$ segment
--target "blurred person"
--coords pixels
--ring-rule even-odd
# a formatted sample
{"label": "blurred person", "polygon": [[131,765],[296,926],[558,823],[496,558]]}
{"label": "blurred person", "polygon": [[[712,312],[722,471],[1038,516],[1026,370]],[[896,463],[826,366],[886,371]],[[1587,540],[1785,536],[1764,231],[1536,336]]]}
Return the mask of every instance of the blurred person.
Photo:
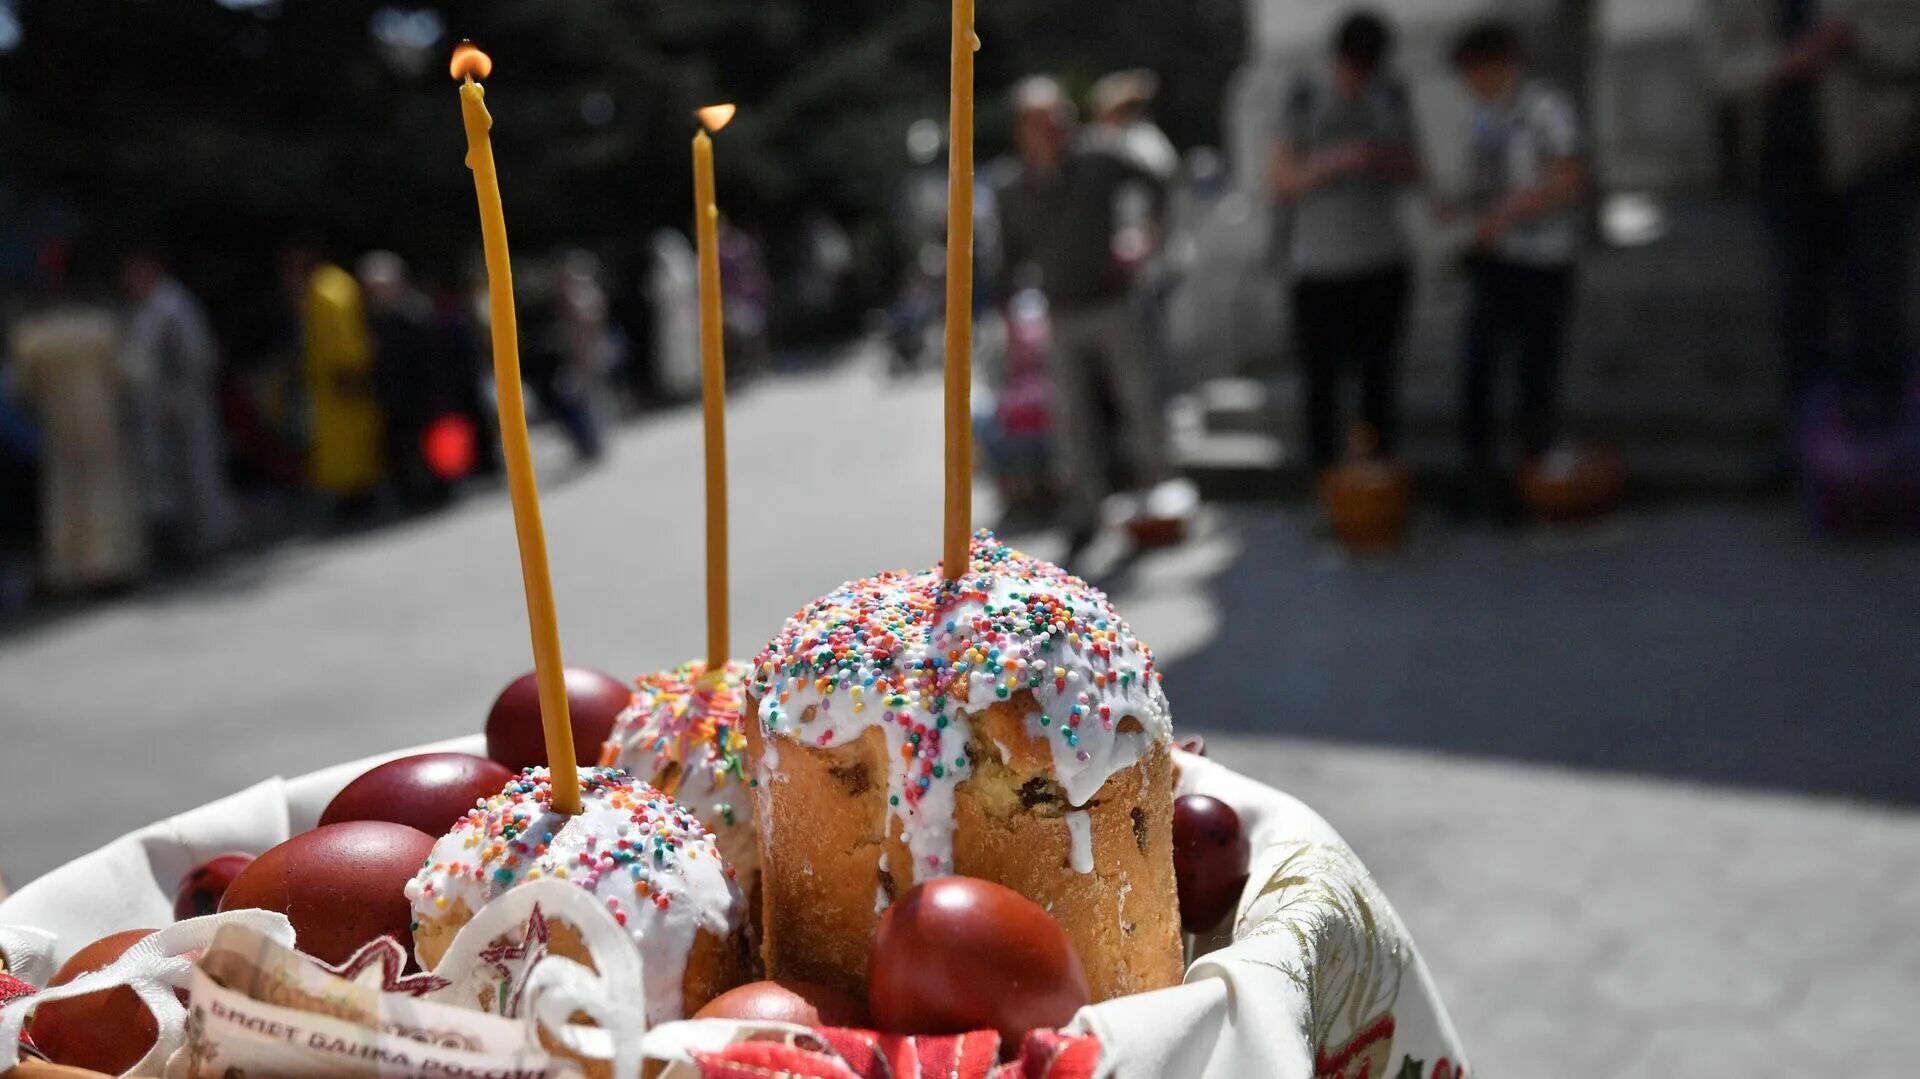
{"label": "blurred person", "polygon": [[1570,97],[1526,71],[1517,30],[1498,20],[1478,24],[1457,37],[1451,63],[1473,100],[1467,158],[1471,171],[1467,207],[1474,216],[1473,246],[1467,260],[1469,291],[1465,328],[1461,421],[1473,501],[1485,509],[1502,509],[1509,489],[1499,478],[1494,396],[1499,371],[1508,348],[1517,348],[1517,428],[1528,460],[1542,455],[1553,442],[1564,337],[1574,297],[1576,261],[1583,227],[1579,205],[1587,189],[1578,119]]}
{"label": "blurred person", "polygon": [[[1113,244],[1116,258],[1132,272],[1133,300],[1144,344],[1153,366],[1155,392],[1164,398],[1179,389],[1169,357],[1166,308],[1177,285],[1176,273],[1161,240],[1166,232],[1165,207],[1156,215],[1152,191],[1138,183],[1122,187],[1116,208],[1118,228]],[[1089,147],[1118,155],[1167,187],[1177,178],[1181,163],[1179,152],[1148,113],[1159,88],[1159,77],[1150,69],[1136,68],[1113,72],[1096,81],[1088,94],[1093,120],[1086,135]]]}
{"label": "blurred person", "polygon": [[[1759,200],[1770,243],[1777,296],[1777,329],[1785,358],[1790,412],[1798,413],[1812,384],[1831,374],[1842,374],[1851,414],[1871,424],[1887,417],[1909,373],[1913,350],[1907,307],[1912,297],[1912,260],[1920,170],[1920,56],[1899,56],[1899,42],[1920,39],[1920,4],[1853,6],[1849,9],[1879,22],[1856,26],[1836,19],[1848,6],[1828,0],[1709,0],[1713,77],[1719,89],[1754,113],[1759,129]],[[1844,372],[1831,361],[1833,291],[1843,286],[1852,340]]]}
{"label": "blurred person", "polygon": [[560,425],[581,461],[595,461],[603,451],[603,440],[592,396],[605,360],[606,300],[596,281],[597,266],[586,252],[569,251],[543,273],[529,274],[531,302],[525,337],[528,345],[526,376],[547,415]]}
{"label": "blurred person", "polygon": [[297,349],[310,414],[307,467],[308,481],[315,492],[330,502],[337,517],[348,521],[366,516],[372,509],[382,475],[382,419],[374,385],[373,351],[359,286],[349,272],[322,259],[313,243],[300,241],[288,246],[281,255],[282,280],[297,312]]}
{"label": "blurred person", "polygon": [[33,412],[42,435],[40,574],[49,591],[60,592],[121,587],[134,583],[145,570],[143,514],[137,488],[134,452],[123,425],[125,384],[115,318],[108,308],[72,299],[52,282],[44,285],[34,309],[17,321],[11,337],[11,390]]}
{"label": "blurred person", "polygon": [[723,320],[729,382],[746,382],[766,372],[771,360],[770,326],[774,288],[760,242],[753,234],[722,220],[718,236],[723,298]]}
{"label": "blurred person", "polygon": [[492,372],[480,342],[482,331],[462,290],[439,289],[432,300],[432,346],[449,381],[452,412],[465,418],[473,432],[473,465],[470,475],[496,476],[502,469],[499,446],[497,405],[492,396]]}
{"label": "blurred person", "polygon": [[414,512],[443,505],[451,498],[451,485],[428,464],[423,441],[429,423],[452,408],[453,390],[449,374],[439,369],[442,358],[433,338],[433,306],[426,296],[412,287],[406,262],[392,251],[378,250],[363,255],[355,269],[364,294],[367,322],[373,349],[373,380],[384,423],[385,470],[404,507]]}
{"label": "blurred person", "polygon": [[43,441],[31,417],[5,389],[13,384],[5,354],[0,354],[0,613],[23,608],[31,597],[40,538],[40,461]]}
{"label": "blurred person", "polygon": [[1015,138],[1020,167],[998,200],[1005,282],[1035,278],[1049,305],[1053,331],[1051,419],[1056,467],[1063,473],[1069,562],[1082,553],[1094,537],[1106,473],[1107,443],[1099,436],[1098,389],[1103,381],[1111,396],[1118,427],[1116,445],[1137,484],[1150,487],[1165,478],[1161,409],[1135,314],[1129,304],[1130,274],[1115,258],[1116,198],[1126,185],[1139,184],[1150,193],[1155,218],[1164,207],[1165,189],[1158,179],[1123,157],[1074,144],[1075,111],[1057,81],[1034,75],[1015,87]]}
{"label": "blurred person", "polygon": [[651,237],[651,257],[646,286],[647,301],[652,311],[652,374],[649,380],[654,394],[669,401],[690,400],[700,391],[700,359],[698,343],[697,257],[693,246],[679,229],[660,228]]}
{"label": "blurred person", "polygon": [[122,357],[139,446],[142,490],[157,549],[171,558],[194,563],[225,550],[237,540],[240,523],[226,478],[226,447],[221,416],[219,347],[199,301],[169,272],[163,255],[153,250],[135,250],[122,258],[120,287],[130,306]]}
{"label": "blurred person", "polygon": [[1343,18],[1332,37],[1330,68],[1298,77],[1288,89],[1271,152],[1271,189],[1281,204],[1281,255],[1291,276],[1292,322],[1305,382],[1305,424],[1309,459],[1316,472],[1334,466],[1346,439],[1340,404],[1342,374],[1357,371],[1361,388],[1361,416],[1376,432],[1381,450],[1390,456],[1398,447],[1399,413],[1396,384],[1412,279],[1409,242],[1400,218],[1400,201],[1424,175],[1407,89],[1389,66],[1394,44],[1391,27],[1377,14],[1361,10]]}

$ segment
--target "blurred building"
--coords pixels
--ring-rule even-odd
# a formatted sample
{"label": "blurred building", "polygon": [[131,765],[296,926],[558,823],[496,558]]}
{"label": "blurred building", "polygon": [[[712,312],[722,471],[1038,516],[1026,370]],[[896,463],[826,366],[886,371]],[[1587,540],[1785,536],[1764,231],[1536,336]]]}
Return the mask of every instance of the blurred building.
{"label": "blurred building", "polygon": [[[1781,412],[1758,228],[1750,212],[1726,194],[1739,186],[1737,143],[1709,86],[1701,4],[1676,0],[1248,0],[1249,53],[1226,102],[1226,176],[1187,208],[1193,267],[1169,317],[1175,346],[1199,391],[1176,410],[1182,457],[1203,473],[1215,467],[1269,471],[1290,459],[1298,421],[1281,282],[1270,261],[1272,203],[1267,191],[1269,143],[1287,84],[1300,71],[1323,63],[1333,23],[1358,5],[1390,15],[1399,35],[1395,64],[1411,89],[1433,183],[1442,193],[1464,188],[1466,102],[1446,59],[1454,36],[1472,19],[1496,14],[1513,20],[1527,37],[1532,65],[1579,96],[1597,185],[1594,244],[1584,267],[1565,387],[1570,428],[1625,442],[1636,473],[1685,483],[1744,484]],[[1420,281],[1404,382],[1411,456],[1451,462],[1451,417],[1457,386],[1461,235],[1411,204],[1405,210],[1417,244]]]}

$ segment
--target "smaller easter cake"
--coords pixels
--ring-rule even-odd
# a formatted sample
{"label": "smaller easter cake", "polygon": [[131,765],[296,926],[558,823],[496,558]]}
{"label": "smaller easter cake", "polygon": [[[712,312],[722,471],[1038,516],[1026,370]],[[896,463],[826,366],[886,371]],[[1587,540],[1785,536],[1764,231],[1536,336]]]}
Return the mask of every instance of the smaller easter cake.
{"label": "smaller easter cake", "polygon": [[[437,965],[461,927],[490,901],[525,881],[561,878],[593,893],[638,943],[643,957],[647,1019],[652,1024],[690,1016],[711,998],[747,979],[748,958],[744,941],[746,902],[712,834],[693,814],[653,786],[617,769],[592,768],[581,771],[582,812],[569,816],[553,811],[547,770],[531,767],[464,817],[433,846],[425,866],[405,887],[415,920],[414,939],[417,958],[430,969]],[[550,952],[586,963],[592,962],[576,930],[557,921],[550,925]]]}

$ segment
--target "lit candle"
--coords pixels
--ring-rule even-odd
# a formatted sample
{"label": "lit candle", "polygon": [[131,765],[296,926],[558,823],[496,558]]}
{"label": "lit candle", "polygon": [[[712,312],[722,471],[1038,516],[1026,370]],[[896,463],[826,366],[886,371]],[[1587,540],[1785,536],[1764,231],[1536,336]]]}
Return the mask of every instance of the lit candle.
{"label": "lit candle", "polygon": [[735,106],[724,104],[705,107],[696,112],[700,125],[692,144],[694,180],[705,447],[708,662],[709,673],[722,671],[730,656],[728,616],[728,519],[726,462],[724,326],[717,232],[719,214],[716,201],[711,132],[718,132],[734,116]]}
{"label": "lit candle", "polygon": [[491,118],[484,105],[484,89],[475,80],[491,73],[491,59],[467,41],[455,49],[450,73],[461,82],[460,95],[468,149],[466,163],[474,175],[489,283],[489,305],[495,379],[504,458],[519,549],[552,789],[551,806],[556,812],[572,815],[581,811],[580,791],[547,556],[527,428],[518,353],[515,308],[503,210],[490,140]]}
{"label": "lit candle", "polygon": [[952,0],[949,160],[949,202],[946,273],[945,378],[945,506],[943,572],[948,580],[958,580],[970,566],[972,452],[970,396],[971,380],[974,139],[974,53],[979,43],[974,31],[974,0]]}

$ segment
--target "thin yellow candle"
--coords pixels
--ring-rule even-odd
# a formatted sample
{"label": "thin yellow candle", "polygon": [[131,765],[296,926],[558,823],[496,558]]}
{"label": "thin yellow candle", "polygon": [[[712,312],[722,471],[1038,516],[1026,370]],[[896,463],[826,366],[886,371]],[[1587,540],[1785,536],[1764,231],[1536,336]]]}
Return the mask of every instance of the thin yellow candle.
{"label": "thin yellow candle", "polygon": [[528,436],[518,352],[515,307],[503,209],[490,139],[491,118],[484,104],[484,89],[474,80],[491,74],[491,60],[471,43],[463,42],[455,51],[450,71],[461,82],[460,95],[468,149],[466,163],[474,175],[488,276],[493,357],[502,444],[521,563],[552,789],[551,808],[568,815],[580,813],[581,799],[544,534]]}
{"label": "thin yellow candle", "polygon": [[735,115],[733,104],[708,106],[695,113],[701,125],[692,142],[697,250],[705,448],[708,663],[709,672],[721,671],[730,658],[729,629],[728,522],[726,459],[724,325],[717,233],[719,212],[716,199],[711,132],[718,132]]}
{"label": "thin yellow candle", "polygon": [[974,0],[952,0],[949,172],[945,346],[945,505],[943,571],[945,578],[956,581],[968,570],[970,559],[972,446],[970,409],[973,275],[974,117],[974,53],[978,43],[974,30]]}

